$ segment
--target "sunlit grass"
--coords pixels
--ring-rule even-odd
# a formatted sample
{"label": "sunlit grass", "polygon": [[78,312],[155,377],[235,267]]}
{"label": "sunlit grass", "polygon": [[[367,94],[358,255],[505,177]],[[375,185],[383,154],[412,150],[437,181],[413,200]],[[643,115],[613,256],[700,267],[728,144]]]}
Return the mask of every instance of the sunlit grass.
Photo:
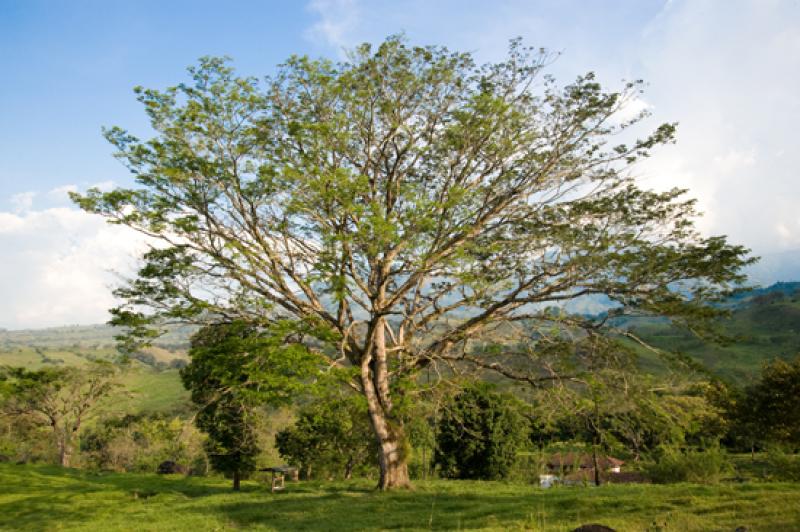
{"label": "sunlit grass", "polygon": [[389,493],[375,492],[371,481],[287,483],[287,491],[272,494],[263,482],[245,481],[242,493],[234,493],[225,479],[169,477],[129,474],[95,474],[42,466],[20,466],[0,464],[0,528],[35,530],[71,529],[94,530],[198,530],[228,529],[287,530],[468,530],[570,530],[583,523],[599,522],[620,530],[731,530],[744,525],[751,531],[800,530],[800,485],[784,483],[760,483],[711,486],[689,485],[634,485],[593,488],[559,488],[544,490],[524,484],[489,482],[441,481],[416,482],[414,490]]}

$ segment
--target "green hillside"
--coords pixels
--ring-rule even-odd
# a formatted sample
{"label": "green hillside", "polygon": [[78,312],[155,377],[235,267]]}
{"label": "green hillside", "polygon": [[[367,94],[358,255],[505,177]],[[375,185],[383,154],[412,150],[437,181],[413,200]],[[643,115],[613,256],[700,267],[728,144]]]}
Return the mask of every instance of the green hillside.
{"label": "green hillside", "polygon": [[[740,383],[746,383],[758,373],[763,363],[774,358],[791,358],[800,352],[800,283],[778,283],[772,286],[740,295],[730,301],[732,316],[720,322],[721,329],[734,340],[726,345],[709,344],[698,339],[688,331],[674,327],[665,321],[632,322],[630,328],[657,347],[686,354],[700,362],[718,376]],[[33,369],[53,365],[83,365],[92,360],[120,360],[113,336],[118,332],[108,325],[61,327],[37,330],[0,331],[0,365],[23,366]],[[138,410],[153,411],[173,410],[186,403],[187,396],[178,379],[177,368],[189,361],[186,352],[193,327],[173,328],[152,347],[138,354],[125,372],[123,380],[133,395],[125,404]],[[660,372],[664,368],[652,355],[642,350],[644,368]]]}
{"label": "green hillside", "polygon": [[[102,325],[48,328],[39,330],[0,331],[0,366],[21,366],[30,369],[62,366],[83,366],[95,360],[118,362],[122,360],[113,337],[117,332],[111,327]],[[153,412],[172,412],[183,409],[188,403],[188,394],[181,384],[177,368],[189,361],[185,350],[189,333],[182,331],[173,331],[153,347],[143,351],[123,365],[121,380],[125,390],[125,396],[116,400],[110,409],[124,413]]]}
{"label": "green hillside", "polygon": [[779,283],[768,288],[756,291],[731,302],[732,315],[728,318],[720,320],[719,324],[723,332],[732,339],[725,345],[712,344],[702,341],[685,329],[678,329],[663,321],[631,325],[630,329],[660,348],[685,354],[700,362],[717,375],[741,383],[747,383],[759,372],[764,362],[777,358],[792,358],[800,352],[800,283]]}

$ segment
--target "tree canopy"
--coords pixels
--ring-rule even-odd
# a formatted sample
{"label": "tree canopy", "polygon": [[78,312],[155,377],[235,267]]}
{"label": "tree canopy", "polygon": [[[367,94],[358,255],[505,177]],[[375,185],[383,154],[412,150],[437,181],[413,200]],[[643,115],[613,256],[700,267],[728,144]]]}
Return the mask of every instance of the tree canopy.
{"label": "tree canopy", "polygon": [[58,449],[59,463],[65,467],[69,467],[77,436],[90,412],[97,407],[100,402],[111,394],[118,385],[115,381],[116,368],[108,362],[93,362],[85,370],[72,367],[64,368],[48,368],[36,370],[10,367],[0,369],[0,413],[16,417],[26,417],[41,425],[50,427]]}
{"label": "tree canopy", "polygon": [[743,396],[739,398],[737,417],[742,432],[750,432],[751,441],[759,441],[766,444],[775,443],[784,445],[791,449],[800,448],[800,356],[796,356],[793,360],[788,361],[776,359],[764,366],[759,380],[744,390]]}
{"label": "tree canopy", "polygon": [[295,345],[283,346],[284,337],[278,334],[280,326],[265,332],[241,321],[209,325],[201,329],[192,337],[190,353],[191,363],[181,370],[181,378],[198,410],[195,419],[196,426],[209,435],[204,447],[215,470],[232,475],[234,490],[239,490],[241,478],[255,469],[255,458],[259,451],[254,428],[256,407],[264,404],[274,406],[289,403],[292,397],[302,391],[305,379],[312,375],[318,360],[302,346]]}
{"label": "tree canopy", "polygon": [[[675,124],[666,124],[630,143],[614,143],[646,114],[622,121],[620,112],[641,89],[638,81],[606,93],[591,73],[561,87],[545,71],[553,55],[512,41],[505,61],[480,65],[470,55],[434,46],[416,47],[392,36],[378,46],[361,45],[342,63],[293,56],[265,80],[237,76],[224,59],[206,58],[189,70],[191,81],[163,90],[136,88],[156,135],[143,140],[117,126],[105,132],[139,187],[73,196],[81,207],[152,236],[155,242],[136,278],[116,292],[125,303],[114,311],[113,323],[131,327],[131,338],[150,339],[152,323],[242,319],[263,327],[277,320],[294,319],[299,332],[290,339],[361,371],[354,385],[364,394],[381,452],[381,488],[407,485],[401,416],[394,406],[398,384],[412,381],[422,368],[443,377],[473,366],[535,385],[558,379],[539,358],[587,331],[602,334],[611,330],[614,316],[666,316],[700,330],[703,321],[718,311],[706,305],[739,281],[747,250],[720,237],[703,237],[694,229],[695,202],[684,198],[684,190],[650,191],[639,188],[630,169],[657,145],[674,141]],[[587,296],[602,298],[613,310],[595,320],[552,309]]]}
{"label": "tree canopy", "polygon": [[517,453],[529,435],[530,425],[522,415],[519,402],[511,396],[495,392],[488,386],[478,384],[466,387],[444,405],[441,418],[438,422],[436,436],[437,444],[434,462],[439,466],[441,475],[448,478],[496,480],[508,477],[517,461]]}

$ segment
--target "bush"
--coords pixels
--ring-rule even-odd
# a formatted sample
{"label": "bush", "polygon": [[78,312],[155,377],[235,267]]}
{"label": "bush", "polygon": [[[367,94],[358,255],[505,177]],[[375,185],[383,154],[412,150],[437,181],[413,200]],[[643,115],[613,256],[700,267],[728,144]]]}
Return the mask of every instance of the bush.
{"label": "bush", "polygon": [[437,446],[434,461],[443,477],[449,478],[494,480],[508,478],[515,464],[518,452],[528,436],[528,424],[519,411],[519,404],[513,397],[493,392],[488,385],[482,384],[465,388],[448,403],[439,424],[436,438]]}
{"label": "bush", "polygon": [[786,453],[777,449],[773,449],[768,452],[767,462],[769,466],[770,476],[775,480],[796,482],[800,480],[800,455]]}
{"label": "bush", "polygon": [[351,394],[338,397],[326,397],[320,398],[301,409],[296,424],[277,433],[275,437],[275,445],[281,456],[291,464],[297,466],[304,478],[309,479],[313,476],[318,478],[341,477],[348,479],[353,475],[366,475],[377,466],[377,449],[367,413],[366,403],[362,397]]}
{"label": "bush", "polygon": [[95,469],[125,472],[154,472],[160,463],[168,460],[183,464],[196,464],[203,456],[202,437],[189,421],[178,418],[169,418],[156,415],[130,415],[120,418],[114,418],[98,421],[94,427],[85,431],[81,438],[81,454],[85,465]]}
{"label": "bush", "polygon": [[700,483],[716,483],[724,476],[732,472],[732,467],[725,452],[717,446],[705,449],[689,449],[683,450],[672,447],[660,447],[655,454],[652,461],[644,465],[644,473],[655,483],[695,482]]}

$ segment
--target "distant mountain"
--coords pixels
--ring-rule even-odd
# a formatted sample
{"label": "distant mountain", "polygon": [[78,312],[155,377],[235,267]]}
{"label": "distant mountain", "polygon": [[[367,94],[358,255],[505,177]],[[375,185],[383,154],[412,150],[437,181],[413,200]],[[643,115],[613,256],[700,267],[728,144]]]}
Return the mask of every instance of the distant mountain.
{"label": "distant mountain", "polygon": [[[94,325],[82,325],[64,326],[38,329],[8,330],[0,329],[0,348],[21,347],[58,348],[113,349],[117,346],[114,336],[120,334],[120,330],[109,325],[101,324]],[[182,351],[188,349],[189,338],[197,328],[188,326],[174,327],[154,342],[155,346],[170,351]]]}
{"label": "distant mountain", "polygon": [[[0,330],[0,365],[22,366],[33,368],[51,365],[79,366],[93,360],[120,360],[121,356],[114,338],[120,331],[108,325],[89,325],[87,326],[68,326],[40,329],[18,330]],[[173,327],[170,331],[155,342],[153,346],[130,356],[139,364],[156,369],[179,368],[187,362],[188,339],[195,329],[190,327]]]}
{"label": "distant mountain", "polygon": [[[661,348],[686,354],[701,362],[718,375],[742,383],[749,381],[760,369],[763,363],[776,357],[791,358],[800,352],[800,282],[780,282],[739,294],[730,300],[732,316],[720,322],[722,329],[737,340],[729,345],[715,345],[702,342],[687,331],[673,327],[666,319],[625,320],[626,324],[644,338]],[[38,367],[44,364],[81,364],[93,358],[110,358],[118,356],[113,337],[118,331],[107,325],[61,327],[35,330],[0,331],[0,364],[22,365]],[[180,360],[187,361],[188,340],[195,328],[178,326],[157,341],[155,347],[142,354],[139,362],[154,367],[174,367]],[[609,305],[608,300],[595,298],[578,301],[566,311],[595,316]]]}
{"label": "distant mountain", "polygon": [[[86,326],[71,326],[32,330],[0,331],[0,366],[14,366],[38,369],[49,367],[81,367],[98,360],[119,361],[120,355],[113,337],[119,331],[107,325],[90,325]],[[170,414],[188,409],[189,399],[188,393],[182,386],[177,369],[188,363],[187,343],[192,330],[186,328],[176,328],[159,340],[155,346],[132,355],[121,376],[121,382],[125,387],[126,395],[113,405],[116,410],[131,412],[158,412]]]}

